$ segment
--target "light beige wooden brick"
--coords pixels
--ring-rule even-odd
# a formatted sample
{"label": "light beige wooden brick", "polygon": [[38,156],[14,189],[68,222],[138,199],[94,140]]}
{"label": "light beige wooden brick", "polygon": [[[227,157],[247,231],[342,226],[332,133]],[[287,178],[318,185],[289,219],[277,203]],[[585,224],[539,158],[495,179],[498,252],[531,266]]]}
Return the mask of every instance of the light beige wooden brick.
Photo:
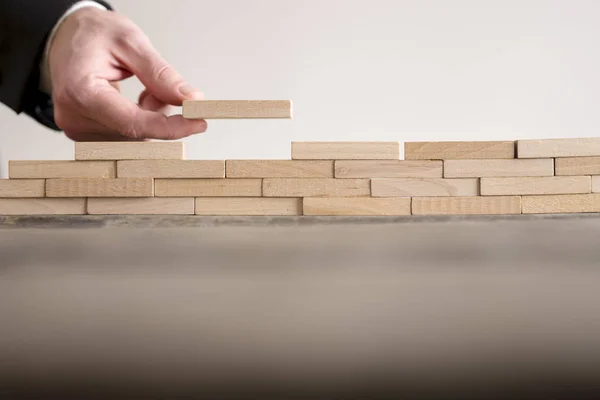
{"label": "light beige wooden brick", "polygon": [[424,178],[386,178],[382,179],[373,179],[371,184],[372,197],[427,197],[432,196],[436,197],[447,196],[475,196],[479,195],[479,179],[475,178],[459,179],[452,179],[436,178],[432,179]]}
{"label": "light beige wooden brick", "polygon": [[77,142],[75,145],[75,160],[129,160],[152,159],[184,159],[184,146],[183,142]]}
{"label": "light beige wooden brick", "polygon": [[600,156],[600,138],[574,138],[572,139],[552,139],[530,140],[519,140],[517,143],[517,152],[518,158],[549,158],[587,156]]}
{"label": "light beige wooden brick", "polygon": [[35,179],[58,178],[116,178],[116,166],[114,161],[74,161],[70,160],[64,161],[60,160],[42,161],[9,161],[9,177],[12,179]]}
{"label": "light beige wooden brick", "polygon": [[593,176],[591,177],[592,181],[592,192],[595,193],[600,193],[600,176]]}
{"label": "light beige wooden brick", "polygon": [[521,214],[521,198],[518,196],[496,196],[484,197],[478,196],[476,197],[415,197],[412,201],[412,214],[417,215],[487,215],[510,214]]}
{"label": "light beige wooden brick", "polygon": [[444,161],[444,178],[465,178],[488,177],[550,176],[554,175],[554,159],[520,159],[506,160],[496,159],[494,160],[448,160]]}
{"label": "light beige wooden brick", "polygon": [[196,200],[196,215],[251,216],[291,216],[302,215],[302,199],[298,198],[276,198],[254,197],[220,197],[216,198],[206,197],[198,197]]}
{"label": "light beige wooden brick", "polygon": [[117,162],[117,175],[121,178],[130,177],[134,178],[138,177],[159,178],[225,178],[225,161],[213,160],[125,160]]}
{"label": "light beige wooden brick", "polygon": [[373,198],[369,197],[355,198],[316,198],[306,197],[303,204],[304,215],[337,216],[386,216],[411,215],[411,198]]}
{"label": "light beige wooden brick", "polygon": [[334,178],[334,162],[325,160],[228,160],[226,163],[226,174],[228,178]]}
{"label": "light beige wooden brick", "polygon": [[510,159],[515,158],[515,141],[483,141],[457,142],[406,142],[404,148],[404,158],[407,160],[434,160],[457,159]]}
{"label": "light beige wooden brick", "polygon": [[274,118],[285,119],[292,118],[292,102],[288,100],[191,100],[183,102],[183,118],[194,119],[270,119]]}
{"label": "light beige wooden brick", "polygon": [[153,197],[153,179],[149,178],[117,178],[113,179],[97,178],[73,178],[71,179],[48,179],[46,182],[46,197],[64,197],[68,198],[73,197]]}
{"label": "light beige wooden brick", "polygon": [[0,198],[22,198],[45,197],[45,180],[41,179],[13,180],[15,179],[0,179]]}
{"label": "light beige wooden brick", "polygon": [[61,198],[21,198],[19,199],[0,199],[0,215],[81,215],[86,213],[86,198],[69,199]]}
{"label": "light beige wooden brick", "polygon": [[105,215],[194,215],[194,198],[179,198],[153,197],[151,198],[89,198],[87,208],[88,214]]}
{"label": "light beige wooden brick", "polygon": [[560,176],[592,175],[600,175],[600,157],[572,157],[568,158],[555,158],[555,175]]}
{"label": "light beige wooden brick", "polygon": [[400,151],[398,142],[293,142],[291,151],[292,153],[292,159],[310,159],[333,160],[356,160],[360,159],[367,160],[399,159]]}
{"label": "light beige wooden brick", "polygon": [[393,160],[340,160],[335,162],[335,178],[385,178],[406,177],[441,178],[443,174],[443,165],[442,161],[415,161]]}
{"label": "light beige wooden brick", "polygon": [[564,213],[595,213],[600,212],[600,194],[573,194],[569,195],[555,195],[533,196],[522,196],[522,205],[524,214],[541,214]]}
{"label": "light beige wooden brick", "polygon": [[263,196],[270,197],[358,197],[370,195],[370,179],[306,179],[300,178],[285,179],[271,178],[263,180]]}
{"label": "light beige wooden brick", "polygon": [[539,195],[589,193],[591,192],[591,176],[556,176],[554,177],[525,177],[503,178],[481,178],[481,195],[487,196],[510,195]]}
{"label": "light beige wooden brick", "polygon": [[260,197],[262,193],[262,183],[261,179],[231,179],[155,179],[155,195],[161,197],[256,197]]}

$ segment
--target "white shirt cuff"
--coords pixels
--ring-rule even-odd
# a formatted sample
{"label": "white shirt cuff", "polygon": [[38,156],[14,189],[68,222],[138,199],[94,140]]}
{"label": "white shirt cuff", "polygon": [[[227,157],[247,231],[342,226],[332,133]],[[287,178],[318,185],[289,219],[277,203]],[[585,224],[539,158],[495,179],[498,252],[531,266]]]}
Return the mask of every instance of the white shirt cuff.
{"label": "white shirt cuff", "polygon": [[48,38],[45,47],[40,66],[40,90],[50,96],[52,92],[52,85],[49,66],[49,54],[52,42],[59,28],[66,18],[78,10],[87,7],[94,7],[106,10],[108,9],[101,4],[95,1],[83,0],[85,1],[80,1],[72,5],[62,16],[55,25]]}

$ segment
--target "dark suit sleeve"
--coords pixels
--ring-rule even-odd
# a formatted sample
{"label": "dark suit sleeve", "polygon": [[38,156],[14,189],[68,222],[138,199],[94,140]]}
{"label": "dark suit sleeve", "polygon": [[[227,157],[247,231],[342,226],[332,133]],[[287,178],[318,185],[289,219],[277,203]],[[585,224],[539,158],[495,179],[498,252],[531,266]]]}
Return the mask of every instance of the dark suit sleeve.
{"label": "dark suit sleeve", "polygon": [[[54,122],[53,113],[53,106],[50,97],[39,91],[39,85],[40,73],[39,66],[47,38],[54,26],[62,16],[77,0],[0,0],[0,101],[17,113],[25,113],[40,123],[53,129],[58,130]],[[97,1],[105,6],[110,9],[110,6],[102,1]]]}

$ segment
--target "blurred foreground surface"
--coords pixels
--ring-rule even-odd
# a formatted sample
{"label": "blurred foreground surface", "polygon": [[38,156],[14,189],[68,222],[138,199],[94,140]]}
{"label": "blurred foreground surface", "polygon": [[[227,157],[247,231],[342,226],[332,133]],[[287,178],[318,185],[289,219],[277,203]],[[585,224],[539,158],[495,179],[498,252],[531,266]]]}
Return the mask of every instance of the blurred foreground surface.
{"label": "blurred foreground surface", "polygon": [[600,383],[600,215],[572,217],[341,219],[73,218],[0,218],[0,398],[173,398],[179,396],[214,398],[302,398],[453,397],[457,395],[484,398],[598,398]]}

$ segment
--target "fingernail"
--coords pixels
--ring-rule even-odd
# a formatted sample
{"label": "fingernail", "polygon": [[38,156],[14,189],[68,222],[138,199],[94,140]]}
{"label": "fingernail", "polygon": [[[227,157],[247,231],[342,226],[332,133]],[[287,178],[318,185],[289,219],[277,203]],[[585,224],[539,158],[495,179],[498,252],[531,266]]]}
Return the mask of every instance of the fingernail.
{"label": "fingernail", "polygon": [[185,85],[180,86],[179,90],[182,95],[187,98],[191,100],[201,100],[204,98],[204,94],[200,91],[196,89],[194,89],[191,85],[187,84],[183,84]]}

